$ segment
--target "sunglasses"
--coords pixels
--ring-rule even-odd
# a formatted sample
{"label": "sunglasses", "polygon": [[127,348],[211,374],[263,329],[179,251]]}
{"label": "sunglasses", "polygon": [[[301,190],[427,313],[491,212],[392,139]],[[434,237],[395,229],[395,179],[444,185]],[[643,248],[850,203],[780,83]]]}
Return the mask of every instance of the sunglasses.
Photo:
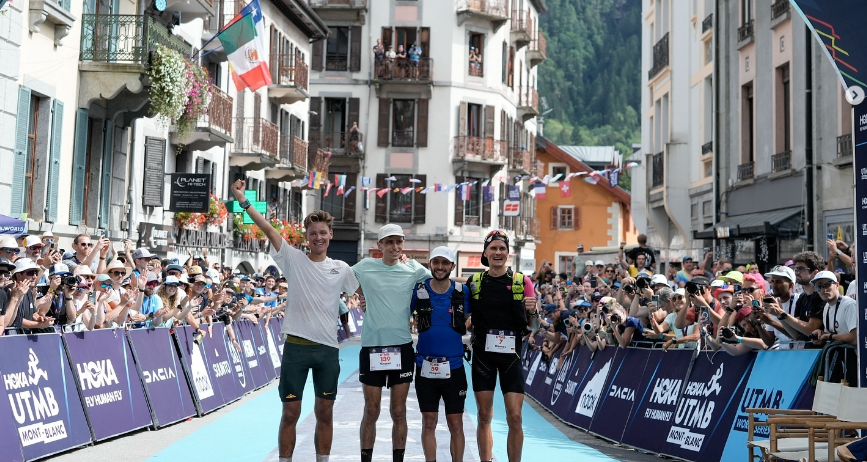
{"label": "sunglasses", "polygon": [[684,300],[685,297],[681,295],[677,295],[673,298],[678,301],[683,300]]}
{"label": "sunglasses", "polygon": [[42,240],[48,243],[54,243],[56,242],[55,238],[43,238]]}
{"label": "sunglasses", "polygon": [[742,288],[742,291],[747,293],[751,293],[758,289],[757,288],[751,287],[747,288]]}
{"label": "sunglasses", "polygon": [[23,272],[24,275],[30,277],[35,276],[39,273],[37,269],[36,271],[35,269],[33,270],[28,270]]}
{"label": "sunglasses", "polygon": [[164,285],[167,287],[170,288],[176,288],[181,284],[177,283],[169,283]]}
{"label": "sunglasses", "polygon": [[613,269],[606,269],[605,272],[608,273],[613,273],[616,271]]}
{"label": "sunglasses", "polygon": [[100,284],[100,287],[104,289],[111,288],[113,288],[113,285],[108,283],[103,282],[103,283]]}
{"label": "sunglasses", "polygon": [[6,248],[5,251],[7,254],[11,254],[16,255],[20,253],[20,248]]}
{"label": "sunglasses", "polygon": [[496,236],[500,236],[503,237],[508,238],[508,236],[504,231],[498,230],[491,230],[486,236],[486,240],[487,240]]}
{"label": "sunglasses", "polygon": [[174,270],[173,271],[169,271],[167,274],[170,276],[180,276],[181,272]]}
{"label": "sunglasses", "polygon": [[123,271],[112,271],[108,273],[111,276],[121,276],[125,275],[125,272]]}
{"label": "sunglasses", "polygon": [[28,249],[33,250],[40,250],[45,246],[41,244],[36,244],[38,245],[33,245],[28,247]]}
{"label": "sunglasses", "polygon": [[97,277],[90,275],[81,275],[80,277],[87,280],[92,281]]}
{"label": "sunglasses", "polygon": [[76,245],[83,247],[92,247],[95,245],[91,242],[83,242]]}
{"label": "sunglasses", "polygon": [[148,287],[155,287],[159,285],[159,282],[157,281],[150,281],[152,282],[147,282],[146,285]]}
{"label": "sunglasses", "polygon": [[12,273],[5,271],[0,271],[0,278],[6,278],[10,277],[10,274]]}
{"label": "sunglasses", "polygon": [[821,289],[827,289],[832,287],[832,286],[836,284],[832,282],[827,282],[823,283],[819,283],[815,284],[816,288]]}
{"label": "sunglasses", "polygon": [[800,266],[796,266],[792,268],[794,272],[798,273],[803,272],[809,271],[809,268]]}

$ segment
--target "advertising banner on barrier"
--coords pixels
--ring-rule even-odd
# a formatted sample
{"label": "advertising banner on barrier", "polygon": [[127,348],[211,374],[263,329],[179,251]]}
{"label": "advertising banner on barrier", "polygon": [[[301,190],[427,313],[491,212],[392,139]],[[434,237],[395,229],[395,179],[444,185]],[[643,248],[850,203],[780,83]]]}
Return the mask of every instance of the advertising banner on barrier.
{"label": "advertising banner on barrier", "polygon": [[[573,414],[577,397],[578,397],[579,387],[591,365],[593,360],[594,354],[588,347],[582,345],[569,355],[569,361],[570,363],[568,372],[562,376],[558,373],[557,378],[551,391],[549,401],[551,410],[561,416],[565,416]],[[547,404],[544,400],[548,397],[543,395],[542,402]],[[564,363],[564,369],[567,367]],[[560,374],[564,371],[561,369]]]}
{"label": "advertising banner on barrier", "polygon": [[[23,462],[23,455],[15,422],[12,418],[12,411],[10,407],[10,402],[7,398],[5,389],[0,394],[0,441],[4,442],[0,447],[0,460],[12,462]],[[3,371],[0,371],[1,376]]]}
{"label": "advertising banner on barrier", "polygon": [[200,342],[205,359],[212,381],[222,398],[223,404],[236,400],[247,391],[241,388],[233,373],[233,369],[225,338],[225,326],[221,321],[202,327],[208,332]]}
{"label": "advertising banner on barrier", "polygon": [[263,324],[260,324],[263,335],[275,373],[275,377],[279,377],[280,373],[281,362],[282,354],[280,349],[278,349],[277,342],[275,339],[280,339],[274,335],[274,326],[278,324],[277,320],[273,318],[269,320],[267,325]]}
{"label": "advertising banner on barrier", "polygon": [[592,359],[592,363],[585,373],[582,381],[579,385],[576,393],[576,397],[572,404],[573,412],[565,416],[565,420],[583,429],[588,429],[596,411],[608,376],[614,362],[615,352],[619,349],[614,347],[608,347],[602,350],[598,350]]}
{"label": "advertising banner on barrier", "polygon": [[64,333],[63,337],[76,378],[94,438],[97,441],[152,425],[152,419],[143,388],[123,328],[71,333]]}
{"label": "advertising banner on barrier", "polygon": [[[741,461],[746,447],[748,426],[748,415],[744,409],[752,408],[792,409],[804,390],[815,362],[821,350],[794,350],[790,351],[760,351],[757,356],[738,407],[735,418],[730,429],[721,461]],[[764,422],[768,415],[756,415],[757,421]],[[768,427],[757,427],[756,432],[764,430],[767,438]]]}
{"label": "advertising banner on barrier", "polygon": [[541,351],[529,349],[526,354],[529,356],[529,364],[527,368],[525,383],[525,392],[535,396],[543,396],[544,382],[544,378],[547,374],[548,362],[544,362]]}
{"label": "advertising banner on barrier", "polygon": [[637,389],[641,390],[640,395],[636,394],[636,404],[626,425],[622,443],[654,452],[659,451],[668,434],[669,424],[673,420],[681,390],[686,382],[694,351],[683,349],[672,349],[664,353],[660,351],[652,351],[648,359],[646,370]]}
{"label": "advertising banner on barrier", "polygon": [[217,387],[215,377],[212,376],[213,372],[206,362],[206,356],[203,352],[203,347],[194,343],[192,335],[192,328],[188,326],[174,327],[174,335],[182,356],[195,401],[202,413],[207,413],[225,404],[221,393]]}
{"label": "advertising banner on barrier", "polygon": [[[42,457],[90,443],[91,435],[75,385],[75,379],[64,352],[60,334],[40,334],[29,336],[20,335],[0,337],[0,373],[2,377],[4,394],[3,399],[10,407],[2,406],[0,410],[9,413],[0,415],[0,419],[9,421],[14,428],[25,459],[29,460]],[[17,444],[11,443],[0,445],[0,453],[5,459],[8,450],[11,460],[18,451]]]}
{"label": "advertising banner on barrier", "polygon": [[660,453],[689,460],[697,460],[699,453],[702,460],[719,460],[746,384],[746,379],[756,355],[731,356],[725,353],[713,355],[702,353],[697,356],[682,394],[678,401],[678,406],[666,436],[663,438]]}
{"label": "advertising banner on barrier", "polygon": [[626,349],[618,349],[608,381],[605,386],[596,414],[590,426],[589,431],[611,440],[619,442],[622,438],[624,430],[636,401],[636,391],[640,385],[651,353],[648,349],[630,348]]}
{"label": "advertising banner on barrier", "polygon": [[236,338],[238,341],[237,345],[233,344],[228,335],[224,325],[223,343],[229,359],[230,359],[237,392],[242,396],[248,392],[253,390],[253,384],[249,370],[243,357],[243,351],[240,346],[240,340]]}
{"label": "advertising banner on barrier", "polygon": [[248,379],[252,379],[252,384],[254,390],[264,385],[268,382],[262,367],[260,367],[257,351],[257,346],[252,336],[252,332],[249,326],[249,321],[242,320],[234,323],[232,326],[242,349],[242,357],[246,363],[249,372]]}
{"label": "advertising banner on barrier", "polygon": [[857,267],[856,273],[857,279],[851,283],[857,284],[858,318],[857,342],[858,350],[858,363],[860,387],[867,387],[867,104],[863,103],[853,106],[854,138],[855,200],[855,223],[860,224],[860,229],[856,233]]}
{"label": "advertising banner on barrier", "polygon": [[256,347],[257,358],[267,383],[274,379],[276,375],[274,367],[274,362],[277,356],[270,356],[262,330],[264,323],[253,323],[248,321],[246,324],[251,331],[251,337],[253,340]]}
{"label": "advertising banner on barrier", "polygon": [[[283,346],[284,342],[280,338],[280,333],[282,325],[282,318],[280,318],[281,323],[276,323],[277,319],[272,319],[269,323],[269,330],[270,330],[276,346],[280,358],[282,363],[283,351]],[[279,377],[279,370],[278,375]]]}
{"label": "advertising banner on barrier", "polygon": [[171,337],[169,328],[159,328],[155,329],[134,329],[126,332],[135,360],[138,365],[144,384],[144,389],[154,416],[155,426],[159,428],[195,415],[196,411],[185,373],[179,362]]}

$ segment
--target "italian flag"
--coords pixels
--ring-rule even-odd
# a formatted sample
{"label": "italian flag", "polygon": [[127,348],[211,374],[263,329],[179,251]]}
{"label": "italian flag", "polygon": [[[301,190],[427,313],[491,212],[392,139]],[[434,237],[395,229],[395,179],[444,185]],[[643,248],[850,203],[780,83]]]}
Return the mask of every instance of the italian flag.
{"label": "italian flag", "polygon": [[246,88],[255,91],[264,86],[272,84],[270,73],[262,52],[261,42],[262,38],[258,36],[253,14],[249,14],[235,18],[218,36],[227,54],[232,78],[238,92]]}

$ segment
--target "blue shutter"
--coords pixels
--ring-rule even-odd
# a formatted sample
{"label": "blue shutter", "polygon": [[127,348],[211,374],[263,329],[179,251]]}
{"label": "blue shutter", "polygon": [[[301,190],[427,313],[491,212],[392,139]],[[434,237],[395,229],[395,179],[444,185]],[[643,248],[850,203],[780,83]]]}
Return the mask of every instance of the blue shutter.
{"label": "blue shutter", "polygon": [[48,180],[48,197],[46,203],[46,220],[53,223],[57,221],[59,187],[60,165],[62,137],[63,109],[63,103],[54,98],[52,109],[52,122],[50,144]]}
{"label": "blue shutter", "polygon": [[85,174],[88,138],[89,115],[87,110],[82,109],[78,109],[76,113],[76,124],[71,192],[70,197],[70,214],[69,223],[72,225],[81,225],[84,205]]}
{"label": "blue shutter", "polygon": [[109,223],[109,219],[111,200],[112,176],[113,154],[113,144],[114,140],[113,133],[114,126],[112,122],[106,121],[104,132],[103,155],[101,169],[100,204],[99,209],[98,228],[107,228]]}
{"label": "blue shutter", "polygon": [[23,212],[24,197],[25,195],[24,187],[27,161],[28,157],[27,152],[27,139],[30,117],[31,89],[22,86],[19,91],[17,121],[15,135],[13,174],[12,193],[12,197],[10,213],[12,217],[19,218]]}

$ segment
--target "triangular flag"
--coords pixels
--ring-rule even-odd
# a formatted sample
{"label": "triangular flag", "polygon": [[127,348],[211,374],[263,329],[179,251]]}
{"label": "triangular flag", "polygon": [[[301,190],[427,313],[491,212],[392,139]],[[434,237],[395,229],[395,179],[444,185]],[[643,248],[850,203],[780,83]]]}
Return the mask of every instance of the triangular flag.
{"label": "triangular flag", "polygon": [[584,180],[585,181],[589,183],[594,185],[597,184],[597,180],[593,177],[591,176],[587,176],[583,178]]}
{"label": "triangular flag", "polygon": [[487,179],[483,181],[482,186],[488,186],[488,185],[490,181],[490,179]]}
{"label": "triangular flag", "polygon": [[413,190],[414,189],[410,187],[406,187],[401,189],[400,188],[400,192],[405,195]]}
{"label": "triangular flag", "polygon": [[382,188],[384,189],[381,189],[376,193],[379,198],[381,198],[390,190],[388,189]]}
{"label": "triangular flag", "polygon": [[414,178],[410,178],[409,181],[411,183],[420,183],[423,182],[419,179]]}
{"label": "triangular flag", "polygon": [[563,174],[558,174],[549,180],[549,183],[556,183],[561,176],[563,176]]}
{"label": "triangular flag", "polygon": [[328,182],[330,183],[327,183],[326,191],[325,192],[324,197],[327,197],[330,192],[330,191],[332,187],[332,183]]}
{"label": "triangular flag", "polygon": [[397,181],[397,178],[393,176],[389,176],[391,177],[385,178],[385,181],[389,182],[393,181]]}
{"label": "triangular flag", "polygon": [[344,197],[348,197],[349,194],[353,192],[356,188],[355,186],[351,186],[349,190],[348,190],[344,193]]}

